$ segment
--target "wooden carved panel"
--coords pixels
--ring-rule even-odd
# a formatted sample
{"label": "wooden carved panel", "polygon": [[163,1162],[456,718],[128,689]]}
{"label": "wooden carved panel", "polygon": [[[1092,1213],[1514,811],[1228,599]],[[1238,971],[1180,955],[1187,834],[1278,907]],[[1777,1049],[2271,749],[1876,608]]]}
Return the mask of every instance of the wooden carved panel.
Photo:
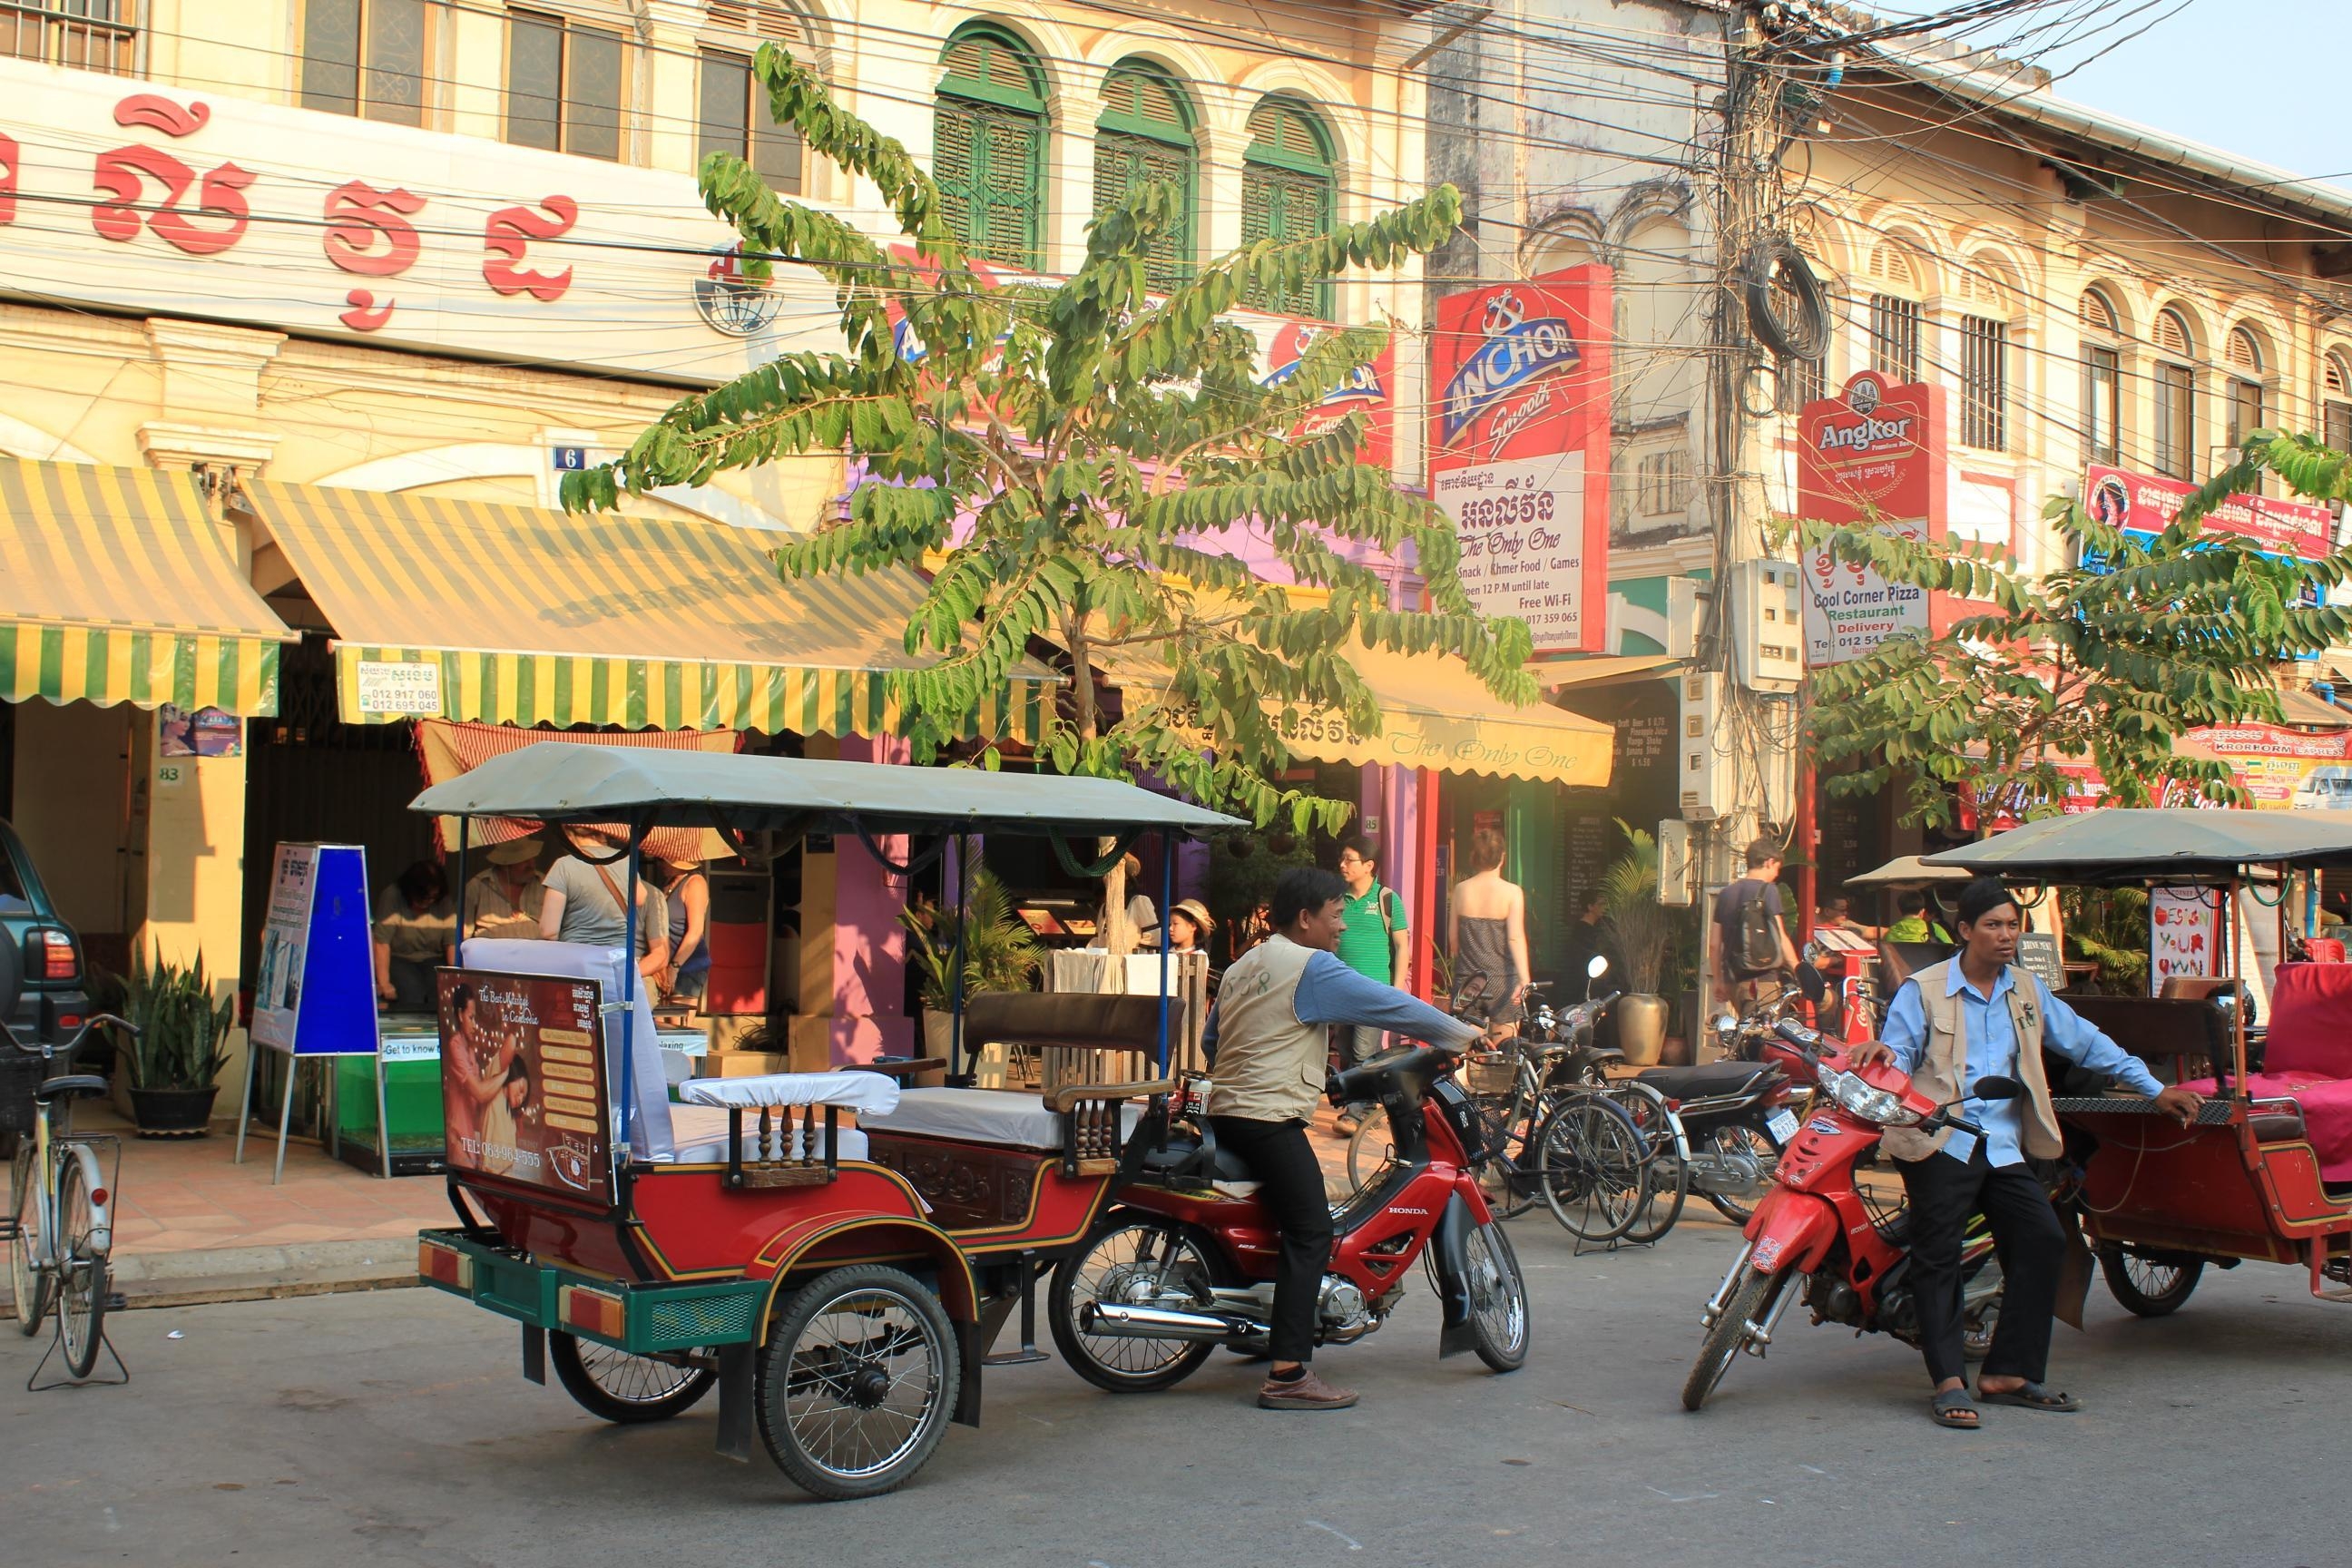
{"label": "wooden carved panel", "polygon": [[982,1148],[874,1132],[868,1134],[869,1158],[903,1176],[931,1206],[930,1221],[950,1231],[1024,1225],[1031,1220],[1031,1203],[1040,1166],[1052,1157],[1036,1152]]}

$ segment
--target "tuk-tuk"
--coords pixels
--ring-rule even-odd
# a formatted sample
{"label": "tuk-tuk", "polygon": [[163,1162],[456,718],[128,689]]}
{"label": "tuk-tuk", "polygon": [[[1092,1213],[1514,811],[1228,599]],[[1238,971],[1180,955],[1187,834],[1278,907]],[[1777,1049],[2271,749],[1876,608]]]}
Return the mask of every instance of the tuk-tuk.
{"label": "tuk-tuk", "polygon": [[[903,1088],[890,1067],[689,1080],[671,1104],[636,964],[637,876],[646,834],[657,828],[716,829],[737,852],[757,859],[816,833],[859,838],[887,868],[907,875],[981,836],[1049,836],[1066,865],[1099,875],[1143,831],[1180,838],[1242,823],[1117,781],[545,742],[500,756],[418,795],[412,809],[460,819],[457,883],[476,821],[604,826],[627,890],[623,946],[472,939],[439,980],[449,1195],[459,1224],[420,1234],[421,1279],[520,1323],[524,1375],[543,1384],[548,1363],[583,1408],[616,1424],[671,1418],[719,1390],[718,1450],[748,1461],[754,1428],[785,1475],[822,1499],[868,1497],[903,1484],[929,1459],[949,1422],[977,1424],[982,1361],[1016,1307],[1031,1339],[1035,1282],[1089,1234],[1109,1194],[1164,1132],[1168,1038],[1181,1022],[1164,980],[1159,996],[992,996],[971,1017],[995,1037],[1056,1046],[1065,1058],[1149,1066],[1122,1082],[1078,1070],[1040,1094],[974,1088],[961,1002],[946,1088]],[[892,865],[880,840],[912,835],[909,862]]]}
{"label": "tuk-tuk", "polygon": [[2253,1259],[2301,1265],[2317,1298],[2352,1301],[2352,964],[2298,962],[2289,921],[2295,873],[2352,868],[2352,812],[2170,809],[2113,809],[2030,823],[1985,841],[1927,858],[1927,864],[1995,876],[2008,883],[2202,890],[2208,906],[2234,916],[2242,888],[2278,910],[2283,941],[2265,1027],[2251,1027],[2242,978],[2251,965],[2233,917],[2216,921],[2210,977],[2169,980],[2158,996],[2067,995],[2068,1005],[2158,1071],[2209,1097],[2195,1124],[2184,1127],[2138,1098],[2054,1088],[2053,1102],[2073,1154],[2088,1151],[2070,1207],[2095,1248],[2109,1289],[2126,1309],[2144,1316],[2168,1315],[2187,1301],[2205,1268]]}

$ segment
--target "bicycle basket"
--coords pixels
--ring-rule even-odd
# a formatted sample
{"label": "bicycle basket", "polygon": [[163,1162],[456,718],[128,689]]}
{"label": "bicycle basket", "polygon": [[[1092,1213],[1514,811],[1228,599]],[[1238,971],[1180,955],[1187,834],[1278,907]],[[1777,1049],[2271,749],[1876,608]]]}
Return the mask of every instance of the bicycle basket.
{"label": "bicycle basket", "polygon": [[1505,1050],[1471,1053],[1465,1059],[1462,1074],[1463,1086],[1472,1094],[1481,1096],[1507,1096],[1516,1088],[1517,1053]]}
{"label": "bicycle basket", "polygon": [[47,1071],[47,1065],[42,1058],[10,1051],[0,1054],[0,1134],[30,1134],[35,1125],[35,1091]]}

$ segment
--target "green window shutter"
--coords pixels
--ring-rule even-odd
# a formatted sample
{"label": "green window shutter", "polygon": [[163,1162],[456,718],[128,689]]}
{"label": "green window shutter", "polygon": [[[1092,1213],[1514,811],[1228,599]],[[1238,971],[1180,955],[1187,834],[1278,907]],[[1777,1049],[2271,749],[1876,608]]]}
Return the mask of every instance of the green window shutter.
{"label": "green window shutter", "polygon": [[1133,188],[1154,180],[1173,185],[1179,201],[1179,221],[1154,242],[1146,258],[1146,279],[1152,289],[1167,292],[1181,285],[1190,276],[1192,257],[1193,200],[1193,160],[1188,151],[1157,140],[1123,132],[1097,131],[1095,147],[1095,211],[1097,216],[1108,211]]}
{"label": "green window shutter", "polygon": [[[1243,242],[1245,247],[1265,239],[1287,241],[1328,232],[1332,222],[1332,191],[1329,178],[1255,164],[1244,166],[1243,190]],[[1254,308],[1276,313],[1328,317],[1331,293],[1328,280],[1310,280],[1296,290],[1252,287],[1244,294],[1244,302]]]}
{"label": "green window shutter", "polygon": [[950,227],[971,257],[1017,267],[1036,266],[1042,206],[1039,174],[1044,129],[1034,115],[943,98],[936,110],[933,175],[942,194]]}

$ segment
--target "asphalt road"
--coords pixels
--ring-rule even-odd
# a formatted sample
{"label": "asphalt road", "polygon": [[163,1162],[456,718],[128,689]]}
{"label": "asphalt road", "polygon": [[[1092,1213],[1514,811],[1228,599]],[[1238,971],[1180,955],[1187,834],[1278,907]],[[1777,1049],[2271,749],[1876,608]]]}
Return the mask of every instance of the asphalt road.
{"label": "asphalt road", "polygon": [[1511,1227],[1534,1292],[1537,1341],[1527,1369],[1497,1379],[1471,1357],[1435,1359],[1435,1302],[1422,1289],[1382,1331],[1320,1363],[1366,1396],[1347,1414],[1263,1414],[1250,1405],[1256,1371],[1222,1354],[1180,1391],[1144,1398],[1103,1395],[1055,1363],[992,1372],[982,1427],[952,1429],[929,1468],[897,1495],[851,1505],[810,1503],[761,1458],[745,1468],[711,1454],[715,1401],[667,1426],[612,1429],[520,1377],[514,1330],[446,1296],[420,1290],[122,1313],[114,1331],[136,1379],[126,1388],[23,1393],[39,1343],[0,1333],[0,1559],[16,1568],[67,1564],[1017,1564],[1021,1568],[1168,1568],[1191,1564],[1470,1565],[1550,1563],[1783,1564],[2335,1564],[2352,1560],[2341,1504],[2352,1382],[2352,1308],[2312,1302],[2298,1272],[2260,1265],[2210,1274],[2181,1314],[2157,1322],[2130,1319],[2095,1285],[2087,1333],[2061,1328],[2054,1378],[2091,1405],[2075,1417],[1991,1409],[1976,1435],[1931,1427],[1918,1359],[1901,1345],[1790,1320],[1768,1363],[1742,1359],[1704,1415],[1683,1413],[1675,1396],[1697,1342],[1696,1310],[1727,1263],[1733,1233],[1716,1223],[1685,1226],[1657,1249],[1580,1258],[1539,1210]]}

